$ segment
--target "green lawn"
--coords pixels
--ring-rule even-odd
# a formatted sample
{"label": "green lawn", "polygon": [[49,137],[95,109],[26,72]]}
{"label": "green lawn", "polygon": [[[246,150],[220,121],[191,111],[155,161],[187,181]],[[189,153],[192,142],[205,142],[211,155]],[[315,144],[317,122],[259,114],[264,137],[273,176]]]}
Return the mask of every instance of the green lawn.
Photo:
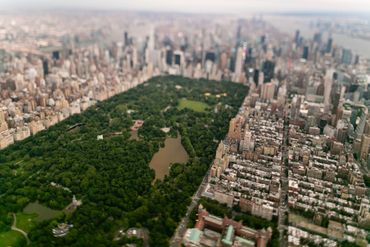
{"label": "green lawn", "polygon": [[204,112],[208,106],[207,104],[199,101],[196,101],[184,99],[180,99],[179,102],[177,109],[181,110],[185,108],[198,112]]}
{"label": "green lawn", "polygon": [[0,233],[0,247],[14,247],[21,246],[25,245],[26,241],[22,234],[18,232],[14,231],[9,231]]}
{"label": "green lawn", "polygon": [[34,226],[35,228],[36,222],[37,214],[30,214],[22,213],[18,213],[16,214],[17,218],[16,226],[24,231],[28,233]]}
{"label": "green lawn", "polygon": [[37,202],[31,202],[33,203],[29,203],[23,210],[23,213],[30,215],[35,215],[35,220],[38,222],[46,220],[52,219],[58,216],[63,212],[59,210],[55,210],[45,206]]}

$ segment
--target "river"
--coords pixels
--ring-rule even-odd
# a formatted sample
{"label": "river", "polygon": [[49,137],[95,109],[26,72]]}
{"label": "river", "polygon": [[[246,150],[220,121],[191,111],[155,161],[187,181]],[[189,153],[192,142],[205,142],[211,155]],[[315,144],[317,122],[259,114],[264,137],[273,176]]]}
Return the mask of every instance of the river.
{"label": "river", "polygon": [[[293,38],[296,30],[300,30],[300,34],[305,38],[313,38],[314,33],[318,31],[317,29],[310,26],[310,23],[315,20],[321,17],[307,17],[285,16],[276,16],[264,16],[264,19],[270,23],[276,28],[280,31],[287,34]],[[336,33],[331,34],[334,43],[345,48],[353,50],[355,53],[368,59],[370,59],[370,41],[358,38],[352,37],[348,35]],[[323,32],[323,42],[327,42],[328,36],[328,32]]]}
{"label": "river", "polygon": [[170,165],[173,163],[186,163],[189,157],[181,142],[181,137],[179,134],[176,138],[167,137],[165,141],[165,146],[158,151],[158,152],[154,154],[150,163],[150,167],[155,170],[155,179],[162,179],[169,174]]}

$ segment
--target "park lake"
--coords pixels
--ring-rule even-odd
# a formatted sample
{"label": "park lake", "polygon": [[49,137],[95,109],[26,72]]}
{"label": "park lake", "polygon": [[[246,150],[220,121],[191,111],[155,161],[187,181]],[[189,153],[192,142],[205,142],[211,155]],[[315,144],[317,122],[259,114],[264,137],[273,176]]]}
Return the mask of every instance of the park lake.
{"label": "park lake", "polygon": [[157,153],[155,153],[150,163],[150,167],[155,170],[155,179],[162,179],[169,174],[170,165],[174,163],[186,163],[189,157],[181,142],[181,136],[179,135],[175,138],[167,137],[165,141],[165,146],[161,148]]}

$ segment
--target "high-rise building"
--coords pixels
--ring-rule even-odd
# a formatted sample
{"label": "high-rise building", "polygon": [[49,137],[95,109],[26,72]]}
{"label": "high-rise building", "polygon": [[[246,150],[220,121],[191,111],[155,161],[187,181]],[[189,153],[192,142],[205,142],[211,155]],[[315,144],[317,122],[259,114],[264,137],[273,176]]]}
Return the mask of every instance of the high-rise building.
{"label": "high-rise building", "polygon": [[342,54],[342,59],[341,59],[343,64],[350,65],[352,62],[352,54],[351,50],[347,49],[343,49]]}
{"label": "high-rise building", "polygon": [[370,143],[370,135],[364,134],[363,136],[362,134],[361,140],[360,155],[360,159],[366,159],[368,155],[369,151]]}
{"label": "high-rise building", "polygon": [[259,79],[259,70],[257,69],[254,70],[253,80],[256,85],[258,85]]}
{"label": "high-rise building", "polygon": [[58,51],[53,51],[52,54],[52,58],[55,60],[59,60],[60,58],[60,52]]}
{"label": "high-rise building", "polygon": [[328,110],[330,106],[330,99],[332,88],[333,82],[333,78],[334,70],[332,69],[328,69],[325,76],[324,89],[324,104],[326,109]]}
{"label": "high-rise building", "polygon": [[49,74],[49,69],[48,60],[46,59],[44,59],[42,65],[43,63],[43,71],[44,77]]}
{"label": "high-rise building", "polygon": [[5,120],[5,114],[1,109],[0,112],[0,133],[8,129],[8,126]]}
{"label": "high-rise building", "polygon": [[354,64],[357,65],[358,64],[360,60],[360,56],[358,55],[356,55],[355,58]]}
{"label": "high-rise building", "polygon": [[330,37],[328,40],[325,51],[327,52],[325,53],[330,53],[332,51],[332,47],[333,39]]}
{"label": "high-rise building", "polygon": [[241,77],[243,72],[244,58],[244,51],[242,47],[239,47],[237,51],[237,53],[235,65],[235,79],[236,81],[240,81],[240,77]]}
{"label": "high-rise building", "polygon": [[228,56],[226,52],[222,52],[220,56],[219,64],[220,70],[225,70],[228,66]]}
{"label": "high-rise building", "polygon": [[269,82],[273,79],[274,75],[275,66],[274,62],[270,61],[271,60],[266,60],[263,64],[262,70],[264,77],[264,83]]}
{"label": "high-rise building", "polygon": [[4,49],[0,49],[0,73],[3,73],[5,71],[4,60],[6,53]]}
{"label": "high-rise building", "polygon": [[366,119],[364,129],[363,134],[370,134],[370,119]]}
{"label": "high-rise building", "polygon": [[211,51],[207,52],[206,53],[205,58],[206,62],[208,60],[213,62],[214,64],[216,60],[216,57],[215,52],[209,52]]}
{"label": "high-rise building", "polygon": [[296,30],[295,35],[295,43],[298,47],[299,46],[300,38],[300,30]]}
{"label": "high-rise building", "polygon": [[363,136],[365,129],[367,119],[367,115],[368,115],[364,110],[360,109],[357,112],[356,116],[355,114],[355,121],[356,125],[355,132],[356,137],[359,138],[362,136]]}
{"label": "high-rise building", "polygon": [[271,82],[270,83],[266,83],[262,84],[261,89],[261,93],[260,97],[265,100],[272,100],[274,98],[275,88],[275,84]]}
{"label": "high-rise building", "polygon": [[247,49],[247,53],[245,57],[245,63],[248,64],[252,62],[253,60],[253,49],[254,48],[250,47]]}
{"label": "high-rise building", "polygon": [[174,64],[177,65],[181,66],[181,54],[179,53],[175,53],[174,56]]}
{"label": "high-rise building", "polygon": [[266,35],[262,35],[260,38],[260,42],[263,46],[265,44],[266,40]]}
{"label": "high-rise building", "polygon": [[125,31],[124,34],[124,46],[128,46],[129,45],[129,41],[128,32]]}
{"label": "high-rise building", "polygon": [[313,38],[314,42],[318,43],[319,45],[321,43],[322,35],[319,31],[318,33],[315,33]]}
{"label": "high-rise building", "polygon": [[303,51],[302,58],[307,60],[308,59],[309,51],[309,47],[308,46],[304,46]]}
{"label": "high-rise building", "polygon": [[228,137],[232,139],[240,140],[242,136],[242,129],[244,124],[244,120],[243,118],[239,116],[240,117],[236,117],[230,120],[229,128]]}
{"label": "high-rise building", "polygon": [[166,52],[166,62],[168,65],[172,65],[173,61],[173,53],[172,49],[167,49]]}

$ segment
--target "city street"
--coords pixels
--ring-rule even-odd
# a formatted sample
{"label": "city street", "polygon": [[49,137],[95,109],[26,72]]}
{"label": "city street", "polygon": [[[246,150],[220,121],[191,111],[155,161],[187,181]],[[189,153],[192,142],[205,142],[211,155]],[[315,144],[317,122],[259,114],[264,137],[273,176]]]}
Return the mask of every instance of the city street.
{"label": "city street", "polygon": [[180,222],[173,236],[170,241],[170,246],[172,247],[176,247],[181,246],[182,239],[186,232],[188,223],[189,221],[189,217],[194,208],[198,205],[198,202],[201,196],[205,189],[207,181],[208,181],[209,171],[207,171],[207,172],[202,181],[202,182],[192,197],[192,201],[190,205],[188,206],[187,211],[185,215]]}
{"label": "city street", "polygon": [[278,226],[280,237],[280,246],[287,246],[288,241],[288,237],[287,233],[288,227],[286,224],[288,215],[288,174],[289,170],[288,165],[288,154],[289,132],[289,121],[286,116],[284,119],[283,141],[282,145],[281,174],[281,181],[280,200]]}

